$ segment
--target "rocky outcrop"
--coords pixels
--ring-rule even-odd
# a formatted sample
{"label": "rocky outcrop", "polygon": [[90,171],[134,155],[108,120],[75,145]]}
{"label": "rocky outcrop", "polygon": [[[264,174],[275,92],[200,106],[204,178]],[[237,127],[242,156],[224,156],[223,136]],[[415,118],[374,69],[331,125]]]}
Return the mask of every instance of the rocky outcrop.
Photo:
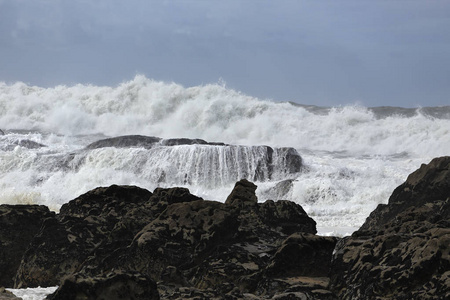
{"label": "rocky outcrop", "polygon": [[450,157],[435,158],[427,165],[423,165],[408,177],[406,181],[394,191],[387,205],[379,205],[375,211],[371,213],[362,227],[350,237],[344,239],[338,243],[332,260],[331,287],[341,299],[379,299],[383,298],[408,299],[450,299]]}
{"label": "rocky outcrop", "polygon": [[[196,295],[242,299],[245,293],[268,297],[284,292],[293,283],[303,282],[293,277],[320,278],[313,282],[328,282],[321,279],[329,268],[334,239],[317,240],[313,238],[316,231],[315,223],[298,204],[287,201],[268,201],[259,204],[255,195],[256,185],[246,180],[238,182],[225,203],[204,200],[191,194],[184,188],[157,189],[152,193],[137,187],[127,186],[113,186],[95,189],[65,204],[56,217],[47,218],[24,255],[16,276],[15,287],[58,286],[62,278],[73,276],[61,286],[59,300],[77,290],[90,300],[93,282],[102,282],[113,273],[128,274],[138,274],[156,282],[161,295],[164,299],[187,298]],[[301,251],[287,274],[281,270],[289,259],[285,256],[297,250]],[[316,285],[307,284],[310,288],[301,289],[305,295],[313,295],[312,289],[319,290]],[[315,254],[307,249],[321,244],[322,250]],[[260,285],[261,279],[268,277],[271,281],[264,286]],[[297,267],[303,268],[302,272],[293,271]],[[321,265],[311,269],[312,263]]]}
{"label": "rocky outcrop", "polygon": [[66,277],[57,291],[53,294],[47,297],[47,299],[54,300],[66,300],[79,299],[94,300],[98,299],[119,300],[158,300],[160,299],[156,283],[144,275],[134,272],[122,273],[124,272],[113,272],[102,276],[90,277],[84,277],[80,274],[76,274]]}
{"label": "rocky outcrop", "polygon": [[0,205],[0,286],[12,287],[14,278],[21,261],[22,256],[33,238],[38,233],[44,219],[54,217],[54,213],[51,213],[46,206],[30,205]]}
{"label": "rocky outcrop", "polygon": [[141,147],[146,149],[150,149],[157,145],[164,146],[192,145],[196,144],[199,145],[226,145],[223,143],[210,143],[204,140],[200,139],[177,138],[169,139],[164,139],[157,137],[146,136],[138,135],[129,135],[125,136],[122,136],[104,139],[94,142],[85,147],[88,149],[94,149],[106,147],[114,147],[118,148],[133,147]]}
{"label": "rocky outcrop", "polygon": [[257,202],[257,198],[255,194],[257,187],[255,184],[244,179],[236,183],[234,188],[231,193],[226,199],[225,204],[235,206],[255,206]]}
{"label": "rocky outcrop", "polygon": [[151,149],[153,146],[161,141],[161,138],[157,137],[153,137],[138,135],[130,135],[126,136],[122,136],[104,139],[94,142],[85,147],[88,149],[96,149],[106,147],[114,147],[118,148],[133,147],[140,147],[148,149]]}
{"label": "rocky outcrop", "polygon": [[46,219],[41,229],[32,241],[18,269],[14,285],[19,288],[42,286],[53,286],[58,285],[61,278],[76,271],[80,264],[99,246],[110,241],[116,245],[127,245],[136,233],[153,217],[151,210],[141,209],[143,205],[153,194],[141,188],[124,186],[120,187],[114,185],[107,188],[97,188],[64,205],[57,217]]}

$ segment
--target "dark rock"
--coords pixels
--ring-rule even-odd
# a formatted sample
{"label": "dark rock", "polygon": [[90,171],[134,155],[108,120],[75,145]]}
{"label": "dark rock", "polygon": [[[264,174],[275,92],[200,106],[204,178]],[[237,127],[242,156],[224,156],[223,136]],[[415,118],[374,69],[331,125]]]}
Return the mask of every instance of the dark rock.
{"label": "dark rock", "polygon": [[[247,294],[272,296],[282,291],[280,287],[291,287],[290,281],[280,277],[282,265],[288,260],[285,256],[289,253],[287,244],[296,244],[301,250],[301,242],[307,248],[320,243],[312,237],[293,236],[284,243],[288,234],[295,232],[316,233],[315,223],[298,204],[287,201],[268,201],[258,205],[255,193],[256,185],[246,180],[238,182],[225,203],[204,200],[189,193],[188,189],[180,188],[164,189],[158,188],[152,193],[136,187],[116,186],[95,189],[65,204],[56,218],[46,220],[25,254],[16,277],[16,287],[59,285],[60,279],[73,274],[83,279],[81,284],[113,272],[129,273],[137,272],[157,282],[165,299],[199,298],[242,299]],[[305,263],[301,276],[316,276],[325,268],[326,261],[314,269]],[[272,283],[259,289],[259,281],[270,273]],[[313,256],[304,256],[310,261],[329,250],[323,243],[320,247],[325,247]],[[69,290],[78,289],[72,280],[68,282]],[[324,290],[324,285],[314,285],[314,290]],[[308,295],[313,295],[312,288],[303,291]],[[297,266],[301,265],[301,259],[297,257]]]}
{"label": "dark rock", "polygon": [[303,166],[303,162],[302,158],[299,154],[296,149],[288,147],[285,147],[281,148],[276,148],[275,151],[277,151],[277,156],[279,161],[275,161],[272,163],[283,166],[287,169],[283,171],[283,172],[287,174],[292,174],[297,173],[301,171]]}
{"label": "dark rock", "polygon": [[192,145],[197,144],[204,145],[208,145],[209,143],[201,139],[193,139],[181,138],[178,138],[174,139],[164,139],[161,141],[161,145],[166,146],[186,145]]}
{"label": "dark rock", "polygon": [[316,234],[316,222],[311,218],[307,214],[301,206],[293,202],[285,200],[273,201],[274,200],[269,200],[259,205],[259,214],[264,223],[279,230],[285,234],[289,235],[295,232],[302,232]]}
{"label": "dark rock", "polygon": [[67,277],[59,288],[45,299],[56,300],[73,300],[78,299],[95,300],[99,299],[118,300],[156,300],[160,299],[156,283],[146,276],[135,272],[131,272],[123,273],[120,272],[116,273],[110,273],[105,275],[87,278],[79,274],[75,274]]}
{"label": "dark rock", "polygon": [[148,149],[152,148],[161,141],[161,138],[156,137],[152,137],[137,135],[130,135],[126,136],[123,136],[111,138],[103,139],[90,144],[85,149],[94,149],[106,147],[114,147],[118,148],[133,147],[142,147]]}
{"label": "dark rock", "polygon": [[332,260],[331,287],[342,299],[368,298],[423,299],[442,299],[450,297],[450,217],[450,157],[434,158],[428,165],[423,165],[416,171],[409,176],[405,183],[395,189],[387,205],[380,205],[367,219],[364,225],[350,237],[345,238],[338,243]]}
{"label": "dark rock", "polygon": [[31,241],[40,228],[44,219],[54,217],[54,213],[50,212],[47,207],[35,205],[0,205],[0,286],[12,287],[14,282],[14,277],[20,264],[22,257]]}
{"label": "dark rock", "polygon": [[5,135],[4,131],[0,129],[0,135]]}
{"label": "dark rock", "polygon": [[[107,242],[111,237],[115,238],[115,244],[128,244],[136,233],[153,217],[151,211],[143,209],[144,204],[152,194],[148,191],[137,187],[117,186],[112,186],[107,188],[97,188],[63,205],[57,218],[45,220],[41,229],[32,241],[22,261],[15,280],[15,287],[55,286],[59,284],[59,280],[65,275],[75,272],[82,262],[100,245]],[[121,234],[115,234],[117,230]]]}
{"label": "dark rock", "polygon": [[266,268],[266,274],[271,277],[282,276],[286,276],[293,277],[297,276],[318,277],[328,277],[330,269],[332,253],[338,239],[334,237],[329,237],[317,236],[312,234],[302,233],[295,233],[287,238],[282,244],[275,254]]}
{"label": "dark rock", "polygon": [[256,197],[255,193],[257,186],[251,182],[245,179],[242,179],[236,183],[234,188],[231,193],[226,199],[225,204],[239,207],[256,205],[257,201],[257,197]]}

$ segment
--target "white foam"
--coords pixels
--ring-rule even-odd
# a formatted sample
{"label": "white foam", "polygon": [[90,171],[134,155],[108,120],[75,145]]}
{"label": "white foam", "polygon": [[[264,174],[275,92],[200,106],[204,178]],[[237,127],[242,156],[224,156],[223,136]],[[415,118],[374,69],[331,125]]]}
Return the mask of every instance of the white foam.
{"label": "white foam", "polygon": [[10,288],[6,289],[11,292],[16,296],[21,298],[24,300],[41,300],[45,299],[47,295],[54,293],[58,287],[47,287],[45,288],[39,287],[35,288],[15,289],[8,289]]}

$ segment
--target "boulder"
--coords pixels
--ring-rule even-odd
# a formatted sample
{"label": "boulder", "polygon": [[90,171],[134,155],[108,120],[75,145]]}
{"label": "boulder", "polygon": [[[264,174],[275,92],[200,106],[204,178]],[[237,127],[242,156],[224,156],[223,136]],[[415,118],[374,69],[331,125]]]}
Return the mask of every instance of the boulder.
{"label": "boulder", "polygon": [[87,278],[80,274],[76,274],[66,277],[59,288],[45,299],[54,300],[73,300],[78,299],[95,300],[99,299],[116,300],[158,300],[160,299],[156,283],[144,275],[134,272],[113,272],[102,276],[90,277]]}
{"label": "boulder", "polygon": [[330,286],[341,299],[371,298],[420,299],[444,299],[450,297],[450,191],[450,157],[435,158],[427,165],[423,165],[408,177],[405,183],[395,189],[387,205],[380,205],[369,216],[363,226],[350,237],[345,238],[338,243],[333,256]]}
{"label": "boulder", "polygon": [[43,220],[56,217],[53,212],[52,214],[46,206],[30,205],[0,205],[0,286],[13,287],[14,277],[19,267],[23,255],[34,236],[40,230]]}
{"label": "boulder", "polygon": [[255,193],[257,186],[253,183],[245,179],[242,179],[235,184],[234,188],[231,193],[226,199],[225,204],[235,206],[241,207],[246,206],[255,206],[258,201]]}

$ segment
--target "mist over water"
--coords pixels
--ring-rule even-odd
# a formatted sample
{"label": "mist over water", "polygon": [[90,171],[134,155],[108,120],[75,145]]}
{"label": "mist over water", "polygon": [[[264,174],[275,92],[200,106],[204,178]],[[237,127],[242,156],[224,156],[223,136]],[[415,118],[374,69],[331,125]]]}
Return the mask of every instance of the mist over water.
{"label": "mist over water", "polygon": [[[275,199],[289,199],[301,204],[318,223],[324,233],[326,228],[358,228],[378,203],[386,203],[394,188],[404,181],[409,173],[438,156],[449,155],[450,143],[450,107],[407,108],[347,106],[332,108],[273,102],[250,97],[219,84],[215,84],[186,88],[177,84],[154,81],[137,75],[133,80],[114,87],[82,85],[41,88],[19,83],[10,84],[0,83],[0,127],[6,134],[0,136],[0,203],[40,203],[56,210],[63,204],[92,188],[113,184],[133,184],[152,190],[158,186],[186,186],[194,193],[209,199],[223,201],[232,189],[234,180],[246,175],[238,170],[238,166],[227,164],[220,168],[208,169],[213,163],[207,161],[224,159],[232,149],[191,145],[153,149],[108,147],[86,151],[85,146],[102,138],[136,134],[166,138],[199,138],[211,142],[224,142],[252,154],[245,162],[249,168],[259,158],[255,151],[265,145],[273,148],[292,147],[302,156],[304,167],[296,175],[279,172],[275,175],[256,178],[258,200]],[[160,181],[162,171],[168,180]],[[194,168],[195,161],[201,168]]]}

